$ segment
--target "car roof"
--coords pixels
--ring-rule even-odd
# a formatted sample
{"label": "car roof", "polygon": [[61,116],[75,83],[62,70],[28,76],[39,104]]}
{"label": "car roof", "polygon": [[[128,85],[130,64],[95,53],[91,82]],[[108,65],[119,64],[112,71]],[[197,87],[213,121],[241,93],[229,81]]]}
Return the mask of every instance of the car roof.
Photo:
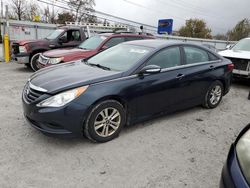
{"label": "car roof", "polygon": [[142,40],[132,41],[126,42],[126,44],[135,45],[143,46],[153,48],[159,48],[165,46],[176,44],[183,44],[183,41],[182,43],[173,41],[166,40],[160,39],[149,39],[147,40]]}
{"label": "car roof", "polygon": [[154,36],[146,35],[142,34],[128,33],[101,33],[103,34],[99,34],[99,35],[107,37],[120,37],[118,36],[123,37],[139,37],[150,38],[154,38]]}
{"label": "car roof", "polygon": [[152,48],[154,48],[156,49],[165,47],[173,45],[181,45],[185,44],[186,45],[190,45],[200,47],[207,50],[209,49],[200,45],[188,42],[173,41],[162,39],[147,39],[145,40],[139,40],[126,42],[125,44],[127,44],[141,46]]}

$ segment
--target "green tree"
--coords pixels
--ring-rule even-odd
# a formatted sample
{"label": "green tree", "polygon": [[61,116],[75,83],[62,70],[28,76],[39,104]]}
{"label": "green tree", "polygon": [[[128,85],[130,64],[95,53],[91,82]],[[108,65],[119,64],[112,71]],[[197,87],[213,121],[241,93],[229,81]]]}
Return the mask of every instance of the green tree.
{"label": "green tree", "polygon": [[95,0],[69,0],[68,4],[71,9],[75,12],[75,16],[74,17],[76,22],[80,22],[82,21],[87,22],[89,19],[93,19],[93,17],[91,18],[92,14],[94,11],[93,6],[95,6]]}
{"label": "green tree", "polygon": [[74,15],[70,14],[72,13],[66,12],[61,12],[63,13],[59,13],[58,16],[57,21],[55,21],[59,24],[65,24],[65,22],[74,22],[75,20],[74,19]]}
{"label": "green tree", "polygon": [[229,40],[236,41],[240,40],[240,39],[248,37],[250,33],[250,20],[245,18],[246,19],[244,19],[237,23],[235,27],[230,31],[228,32],[229,38]]}
{"label": "green tree", "polygon": [[196,19],[189,19],[191,20],[186,20],[186,24],[180,28],[179,33],[180,36],[196,38],[207,38],[211,39],[212,38],[211,33],[211,29],[208,28],[205,21],[204,20]]}

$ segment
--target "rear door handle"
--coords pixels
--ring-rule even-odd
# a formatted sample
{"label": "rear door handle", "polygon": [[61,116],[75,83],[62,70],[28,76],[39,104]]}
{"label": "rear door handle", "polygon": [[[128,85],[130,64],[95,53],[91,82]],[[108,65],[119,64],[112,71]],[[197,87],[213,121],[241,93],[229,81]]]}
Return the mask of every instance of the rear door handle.
{"label": "rear door handle", "polygon": [[180,80],[184,77],[186,76],[183,74],[179,74],[176,76],[177,77],[175,78]]}

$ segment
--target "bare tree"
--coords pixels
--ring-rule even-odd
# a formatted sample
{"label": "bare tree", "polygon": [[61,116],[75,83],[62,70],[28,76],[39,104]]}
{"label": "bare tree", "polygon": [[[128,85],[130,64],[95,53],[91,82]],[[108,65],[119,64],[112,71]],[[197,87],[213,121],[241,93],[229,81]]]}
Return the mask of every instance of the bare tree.
{"label": "bare tree", "polygon": [[56,17],[57,13],[54,13],[53,15],[53,10],[50,10],[49,6],[48,6],[44,8],[42,12],[43,15],[45,16],[47,24],[48,23],[55,23],[56,19]]}
{"label": "bare tree", "polygon": [[32,1],[28,4],[27,5],[27,11],[26,16],[25,16],[27,20],[33,21],[35,16],[41,15],[40,14],[40,9],[37,4],[36,4]]}
{"label": "bare tree", "polygon": [[11,0],[12,2],[11,7],[13,10],[13,12],[17,15],[17,19],[20,20],[25,17],[26,10],[26,6],[27,4],[26,0]]}
{"label": "bare tree", "polygon": [[95,6],[95,0],[69,0],[68,4],[71,9],[75,12],[75,20],[76,22],[87,21],[93,19],[92,14],[94,11],[93,6]]}

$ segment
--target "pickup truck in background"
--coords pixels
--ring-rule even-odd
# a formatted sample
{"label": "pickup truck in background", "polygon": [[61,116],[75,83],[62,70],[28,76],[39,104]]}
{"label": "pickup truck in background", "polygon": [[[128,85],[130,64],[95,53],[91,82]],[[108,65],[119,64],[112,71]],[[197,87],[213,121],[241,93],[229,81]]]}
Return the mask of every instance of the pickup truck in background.
{"label": "pickup truck in background", "polygon": [[250,79],[250,38],[246,38],[239,41],[239,42],[232,46],[228,49],[223,51],[220,51],[219,54],[224,57],[231,60],[233,62],[234,66],[234,68],[233,73],[234,77],[238,77],[248,79]]}
{"label": "pickup truck in background", "polygon": [[57,29],[50,34],[50,35],[43,39],[33,40],[26,40],[16,41],[12,43],[12,49],[11,56],[14,61],[20,64],[23,64],[27,66],[32,68],[34,71],[34,64],[38,59],[40,54],[44,52],[52,49],[65,48],[70,48],[75,47],[82,43],[82,42],[86,40],[87,37],[86,37],[84,28],[75,26],[76,27],[68,26],[62,26]]}

